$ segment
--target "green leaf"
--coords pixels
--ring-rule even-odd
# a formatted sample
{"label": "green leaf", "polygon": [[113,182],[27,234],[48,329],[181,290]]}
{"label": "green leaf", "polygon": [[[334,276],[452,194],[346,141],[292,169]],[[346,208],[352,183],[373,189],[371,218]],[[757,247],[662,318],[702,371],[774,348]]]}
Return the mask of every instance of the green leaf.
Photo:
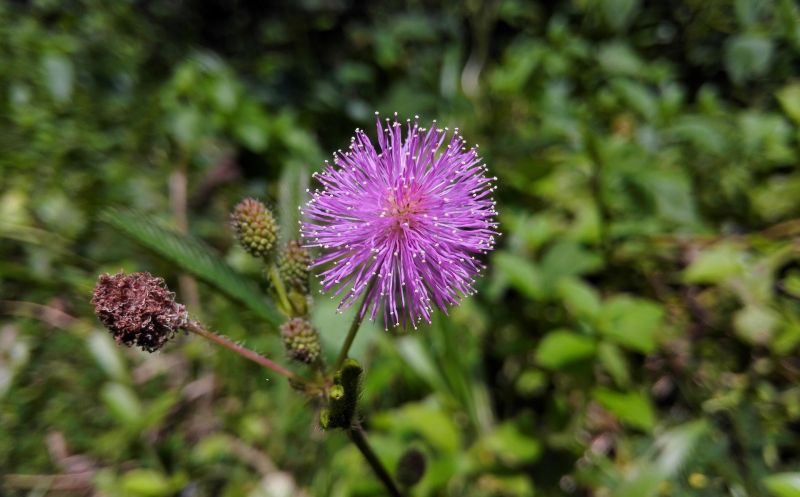
{"label": "green leaf", "polygon": [[689,284],[718,283],[730,277],[740,275],[744,267],[743,262],[743,255],[741,250],[729,244],[719,244],[701,252],[698,257],[694,259],[684,272],[684,280]]}
{"label": "green leaf", "polygon": [[599,49],[598,56],[598,61],[603,69],[610,74],[633,76],[641,72],[644,65],[642,61],[632,49],[626,44],[617,42],[613,42],[604,45]]}
{"label": "green leaf", "polygon": [[120,352],[120,348],[116,345],[111,337],[107,332],[93,331],[87,338],[87,346],[93,357],[110,378],[120,382],[125,382],[129,381],[129,375],[126,367]]}
{"label": "green leaf", "polygon": [[158,225],[145,214],[130,210],[111,208],[105,210],[101,215],[102,219],[138,242],[181,267],[188,272],[203,280],[244,305],[260,317],[276,327],[282,323],[283,319],[271,302],[265,299],[255,285],[235,272],[209,247],[201,241],[189,235],[184,235]]}
{"label": "green leaf", "polygon": [[530,261],[517,255],[512,254],[508,252],[497,252],[493,258],[493,266],[504,275],[512,286],[518,290],[524,295],[533,299],[541,299],[544,295],[542,276],[538,268]]}
{"label": "green leaf", "polygon": [[540,264],[544,288],[548,295],[554,293],[558,285],[563,278],[589,273],[601,267],[604,259],[598,254],[573,241],[562,240],[552,245],[542,257]]}
{"label": "green leaf", "polygon": [[551,369],[560,369],[579,361],[584,360],[593,356],[595,351],[595,344],[593,339],[572,332],[567,330],[558,330],[550,333],[544,337],[536,351],[535,356],[537,363],[543,367]]}
{"label": "green leaf", "polygon": [[601,0],[600,4],[605,21],[613,30],[620,30],[628,25],[639,6],[639,0]]}
{"label": "green leaf", "polygon": [[656,419],[654,409],[649,398],[637,392],[621,393],[600,387],[593,391],[593,397],[607,410],[613,414],[622,422],[632,427],[640,429],[644,431],[650,431],[655,424]]}
{"label": "green leaf", "polygon": [[132,390],[128,387],[119,383],[108,383],[102,389],[100,393],[101,398],[109,410],[119,422],[128,427],[134,428],[140,426],[143,410],[141,403]]}
{"label": "green leaf", "polygon": [[141,497],[159,497],[169,495],[174,491],[168,478],[159,472],[154,470],[142,469],[135,469],[124,474],[120,480],[120,486],[124,493],[132,496]]}
{"label": "green leaf", "polygon": [[776,96],[783,110],[796,124],[800,124],[800,82],[795,82],[781,88],[777,93]]}
{"label": "green leaf", "polygon": [[515,422],[511,421],[503,423],[499,426],[483,440],[478,444],[491,450],[506,465],[515,465],[531,463],[538,459],[542,451],[541,443],[537,440],[529,435],[522,432]]}
{"label": "green leaf", "polygon": [[792,473],[779,473],[767,476],[762,480],[764,485],[773,496],[777,497],[800,497],[800,473],[796,472]]}
{"label": "green leaf", "polygon": [[664,312],[661,306],[647,299],[635,298],[623,295],[613,297],[606,302],[601,311],[597,325],[599,331],[611,340],[620,345],[644,353],[649,353],[656,349],[656,335],[663,323]]}
{"label": "green leaf", "polygon": [[580,318],[595,318],[601,310],[601,302],[600,297],[595,289],[578,278],[569,278],[564,278],[559,282],[557,291],[567,309],[572,314]]}
{"label": "green leaf", "polygon": [[630,368],[623,351],[618,347],[612,343],[602,342],[598,348],[598,358],[603,367],[611,376],[619,387],[627,387],[630,383]]}
{"label": "green leaf", "polygon": [[46,86],[51,95],[56,102],[63,103],[70,99],[73,90],[74,74],[74,68],[72,62],[67,58],[61,55],[50,54],[44,57],[42,61],[42,69]]}
{"label": "green leaf", "polygon": [[773,49],[772,41],[764,36],[749,34],[734,36],[728,39],[725,49],[725,66],[728,73],[734,83],[740,84],[752,78],[765,74],[770,65]]}
{"label": "green leaf", "polygon": [[759,345],[765,345],[770,342],[780,321],[780,315],[771,309],[757,304],[750,304],[735,313],[733,320],[734,328],[738,336],[750,344]]}
{"label": "green leaf", "polygon": [[411,435],[420,435],[428,441],[431,445],[444,452],[453,452],[459,450],[461,442],[460,430],[455,421],[440,405],[432,402],[420,402],[418,403],[407,403],[400,408],[389,412],[380,413],[373,416],[372,423],[378,428],[386,428],[398,433],[407,432]]}

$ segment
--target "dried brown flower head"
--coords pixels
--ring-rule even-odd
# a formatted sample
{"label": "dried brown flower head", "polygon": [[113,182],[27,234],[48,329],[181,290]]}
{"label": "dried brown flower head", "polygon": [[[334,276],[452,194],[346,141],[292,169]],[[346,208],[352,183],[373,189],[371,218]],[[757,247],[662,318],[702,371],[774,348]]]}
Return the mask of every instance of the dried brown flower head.
{"label": "dried brown flower head", "polygon": [[136,345],[146,351],[151,352],[158,350],[178,331],[188,323],[188,314],[184,305],[177,303],[174,298],[174,293],[170,292],[163,279],[144,272],[125,274],[121,272],[115,275],[104,274],[100,275],[94,290],[92,300],[96,314],[100,320],[112,333],[117,343],[121,343],[129,346]]}

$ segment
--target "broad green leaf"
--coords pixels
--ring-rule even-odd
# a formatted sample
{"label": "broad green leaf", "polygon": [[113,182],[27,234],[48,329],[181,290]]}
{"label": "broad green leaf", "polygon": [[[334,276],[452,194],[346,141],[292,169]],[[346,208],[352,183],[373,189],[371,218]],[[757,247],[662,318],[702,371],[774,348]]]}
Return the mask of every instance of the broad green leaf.
{"label": "broad green leaf", "polygon": [[605,22],[614,30],[620,30],[628,25],[639,6],[639,0],[600,0],[600,4]]}
{"label": "broad green leaf", "polygon": [[725,133],[724,124],[718,120],[703,116],[690,115],[686,115],[679,118],[677,122],[668,130],[678,138],[690,143],[702,151],[715,155],[722,156],[727,152],[729,145],[729,141]]}
{"label": "broad green leaf", "polygon": [[630,367],[623,351],[614,344],[606,342],[601,342],[598,347],[597,356],[604,369],[609,373],[618,387],[627,387],[630,383]]}
{"label": "broad green leaf", "polygon": [[607,72],[611,74],[633,76],[639,73],[643,66],[642,60],[637,55],[630,47],[629,45],[617,42],[614,42],[603,45],[598,52],[598,61],[603,69]]}
{"label": "broad green leaf", "polygon": [[478,443],[487,448],[493,452],[505,465],[515,465],[532,463],[538,459],[541,453],[542,449],[541,443],[531,436],[521,431],[519,426],[513,421],[503,423],[499,426],[491,433]]}
{"label": "broad green leaf", "polygon": [[158,497],[170,495],[174,492],[169,479],[158,471],[146,469],[135,469],[124,474],[120,479],[120,488],[124,493],[133,497]]}
{"label": "broad green leaf", "polygon": [[796,212],[800,206],[800,177],[794,176],[775,175],[749,190],[748,194],[757,213],[768,220],[778,221]]}
{"label": "broad green leaf", "polygon": [[269,120],[262,110],[254,103],[248,103],[240,106],[234,116],[232,125],[234,134],[237,140],[249,149],[255,152],[261,152],[267,147],[269,140]]}
{"label": "broad green leaf", "polygon": [[592,286],[577,278],[562,278],[558,285],[558,293],[567,309],[577,317],[590,319],[597,316],[601,308],[601,302],[600,297],[597,292]]}
{"label": "broad green leaf", "polygon": [[431,387],[440,392],[448,392],[449,390],[446,383],[429,352],[423,346],[419,338],[414,336],[407,336],[396,340],[397,350],[411,369],[422,378],[427,381]]}
{"label": "broad green leaf", "polygon": [[145,246],[154,251],[243,304],[260,317],[276,327],[282,323],[283,319],[272,303],[265,299],[254,284],[231,269],[213,250],[200,240],[188,235],[184,235],[158,225],[146,215],[137,211],[109,208],[101,214],[102,219]]}
{"label": "broad green leaf", "polygon": [[796,124],[800,124],[800,82],[793,82],[793,83],[786,85],[777,92],[776,96],[783,110]]}
{"label": "broad green leaf", "polygon": [[540,370],[534,369],[530,369],[523,372],[517,379],[515,385],[517,392],[524,396],[533,396],[539,394],[547,387],[549,375]]}
{"label": "broad green leaf", "polygon": [[45,83],[49,92],[55,101],[61,103],[65,102],[70,99],[73,91],[74,77],[74,67],[71,61],[67,58],[61,55],[52,54],[44,57],[42,61],[42,69]]}
{"label": "broad green leaf", "polygon": [[593,391],[593,397],[607,410],[613,414],[622,422],[632,427],[640,429],[644,431],[650,431],[656,423],[655,412],[649,398],[637,392],[621,393],[600,387]]}
{"label": "broad green leaf", "polygon": [[591,272],[601,267],[604,259],[597,253],[575,242],[564,240],[552,245],[543,256],[540,262],[542,281],[544,288],[548,295],[556,292],[557,286],[563,278],[581,275]]}
{"label": "broad green leaf", "polygon": [[675,476],[678,471],[685,467],[692,453],[708,430],[708,424],[704,421],[692,421],[678,426],[660,434],[643,456],[629,463],[626,472],[628,477],[611,493],[616,497],[652,497],[656,496],[664,481]]}
{"label": "broad green leaf", "polygon": [[733,319],[734,329],[739,337],[751,344],[758,345],[764,345],[769,343],[772,338],[777,327],[780,322],[780,315],[770,308],[755,304],[751,304],[736,312]]}
{"label": "broad green leaf", "polygon": [[542,276],[540,270],[530,261],[517,255],[502,251],[495,254],[493,258],[493,264],[496,270],[500,271],[506,278],[512,286],[526,296],[536,300],[541,299],[544,295]]}
{"label": "broad green leaf", "polygon": [[119,422],[131,428],[140,426],[142,421],[143,409],[139,400],[132,390],[128,387],[119,383],[107,383],[102,389],[100,393],[101,398],[109,410]]}
{"label": "broad green leaf", "polygon": [[730,277],[740,275],[744,268],[744,257],[742,251],[736,247],[730,244],[723,243],[713,246],[702,251],[691,263],[684,272],[684,280],[690,284],[718,283],[725,280]]}
{"label": "broad green leaf", "polygon": [[87,337],[87,343],[89,350],[96,361],[109,377],[120,382],[127,382],[129,378],[128,372],[120,352],[120,348],[116,345],[110,335],[106,332],[95,330]]}
{"label": "broad green leaf", "polygon": [[644,353],[650,353],[656,349],[656,336],[663,323],[664,312],[661,306],[650,300],[620,295],[611,298],[602,306],[597,325],[600,332],[614,342],[625,347]]}
{"label": "broad green leaf", "polygon": [[768,38],[760,35],[750,34],[734,35],[726,41],[724,62],[726,69],[734,83],[740,84],[750,79],[765,74],[770,66],[773,49],[772,41]]}
{"label": "broad green leaf", "polygon": [[430,402],[408,403],[396,410],[375,414],[371,421],[376,427],[388,429],[398,433],[407,432],[408,435],[420,435],[435,447],[445,452],[453,452],[459,449],[461,442],[460,428],[456,425],[454,419],[440,405]]}
{"label": "broad green leaf", "polygon": [[537,363],[543,367],[550,369],[560,369],[579,361],[592,357],[595,351],[595,343],[593,339],[575,333],[567,330],[559,330],[548,333],[540,343],[536,351],[535,356]]}
{"label": "broad green leaf", "polygon": [[778,497],[800,497],[800,472],[788,472],[786,473],[779,473],[767,476],[762,480],[764,485],[773,496]]}

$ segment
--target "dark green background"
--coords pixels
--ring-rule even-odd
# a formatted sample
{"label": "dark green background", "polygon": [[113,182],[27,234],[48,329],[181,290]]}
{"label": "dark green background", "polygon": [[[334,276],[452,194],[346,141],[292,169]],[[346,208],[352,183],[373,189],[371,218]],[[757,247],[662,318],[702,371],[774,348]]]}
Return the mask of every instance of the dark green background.
{"label": "dark green background", "polygon": [[[56,479],[18,475],[81,474],[83,489],[112,496],[382,496],[382,489],[341,432],[321,433],[310,405],[277,378],[195,338],[181,338],[157,355],[117,349],[92,314],[88,300],[98,272],[146,270],[165,277],[194,315],[211,327],[283,362],[283,351],[273,326],[203,283],[196,299],[178,267],[112,228],[99,214],[108,206],[133,207],[173,227],[186,206],[189,231],[207,242],[238,270],[264,285],[259,266],[234,244],[226,213],[248,194],[267,200],[281,218],[284,239],[296,236],[297,210],[312,172],[359,127],[371,130],[374,110],[459,127],[470,142],[477,142],[496,180],[502,235],[475,296],[418,333],[388,333],[367,326],[353,351],[367,368],[360,414],[377,451],[390,468],[408,446],[428,456],[429,470],[412,495],[493,496],[800,496],[800,444],[800,271],[796,271],[800,244],[800,8],[793,0],[613,0],[449,2],[251,1],[8,1],[0,3],[0,479],[11,496],[50,489]],[[344,334],[348,316],[334,316],[335,303],[319,294],[313,314],[330,357]]]}

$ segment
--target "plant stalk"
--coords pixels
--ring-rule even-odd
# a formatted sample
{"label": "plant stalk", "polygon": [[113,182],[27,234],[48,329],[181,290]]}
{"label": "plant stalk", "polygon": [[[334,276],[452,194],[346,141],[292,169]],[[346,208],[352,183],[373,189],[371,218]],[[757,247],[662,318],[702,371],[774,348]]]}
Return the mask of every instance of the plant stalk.
{"label": "plant stalk", "polygon": [[346,431],[349,437],[362,454],[375,474],[384,485],[390,496],[395,497],[402,497],[402,494],[389,473],[370,446],[366,438],[366,436],[360,424],[356,424]]}
{"label": "plant stalk", "polygon": [[281,305],[284,309],[284,311],[287,315],[291,315],[293,312],[293,307],[290,302],[287,295],[286,289],[281,278],[277,267],[275,263],[269,263],[268,268],[268,273]]}
{"label": "plant stalk", "polygon": [[209,340],[230,350],[251,361],[256,363],[281,375],[293,382],[306,384],[308,382],[291,371],[263,356],[249,349],[238,344],[227,338],[210,331],[202,327],[199,323],[192,321],[186,327],[187,330]]}
{"label": "plant stalk", "polygon": [[368,296],[375,282],[374,277],[367,285],[362,302],[352,322],[349,330],[333,368],[334,373],[340,369],[343,363],[348,356],[349,350],[362,323],[365,313],[365,308]]}

